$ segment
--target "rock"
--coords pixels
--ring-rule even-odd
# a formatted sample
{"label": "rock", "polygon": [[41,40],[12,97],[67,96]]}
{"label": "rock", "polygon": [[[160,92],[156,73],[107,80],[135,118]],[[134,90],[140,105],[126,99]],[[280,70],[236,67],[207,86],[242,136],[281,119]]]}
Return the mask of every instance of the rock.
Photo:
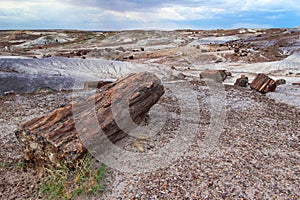
{"label": "rock", "polygon": [[278,79],[277,81],[276,79],[276,84],[277,86],[286,84],[286,80],[284,79]]}
{"label": "rock", "polygon": [[115,49],[122,52],[125,52],[125,50],[122,46],[117,48]]}
{"label": "rock", "polygon": [[48,58],[53,56],[50,54],[45,54],[47,55],[43,55],[42,58]]}
{"label": "rock", "polygon": [[250,49],[246,49],[238,47],[235,47],[234,50],[235,55],[238,56],[243,57],[249,55],[247,54],[251,52]]}
{"label": "rock", "polygon": [[171,74],[168,80],[170,81],[181,80],[185,80],[185,79],[187,76],[186,75],[182,73],[179,73],[176,75]]}
{"label": "rock", "polygon": [[144,152],[144,148],[142,144],[138,141],[135,141],[133,144],[133,145],[138,151],[143,152]]}
{"label": "rock", "polygon": [[300,82],[296,82],[292,83],[292,85],[296,85],[300,86]]}
{"label": "rock", "polygon": [[238,54],[240,49],[238,48],[234,48],[234,53]]}
{"label": "rock", "polygon": [[4,96],[15,95],[17,93],[13,90],[8,91],[4,92]]}
{"label": "rock", "polygon": [[226,70],[205,70],[200,73],[200,79],[206,79],[211,80],[222,83],[227,77],[227,75]]}
{"label": "rock", "polygon": [[179,73],[176,77],[181,80],[184,80],[186,77],[186,75],[182,73]]}
{"label": "rock", "polygon": [[223,58],[217,58],[217,60],[215,60],[215,63],[225,62],[227,60]]}
{"label": "rock", "polygon": [[11,51],[11,50],[10,46],[5,46],[4,49],[4,51]]}
{"label": "rock", "polygon": [[228,77],[232,77],[232,73],[228,71],[225,71],[227,77],[230,76]]}
{"label": "rock", "polygon": [[241,75],[241,77],[237,79],[235,83],[234,84],[234,85],[242,87],[247,87],[248,83],[248,77],[244,75]]}
{"label": "rock", "polygon": [[277,87],[277,86],[281,85],[286,84],[286,80],[282,79],[279,79],[275,81],[275,84],[270,85],[269,90],[270,92],[274,92]]}
{"label": "rock", "polygon": [[[74,163],[85,155],[89,149],[94,149],[100,146],[106,147],[107,145],[102,138],[107,138],[113,143],[125,137],[126,133],[119,126],[115,120],[122,120],[117,122],[127,125],[126,132],[134,128],[128,125],[128,120],[135,122],[137,124],[141,123],[150,109],[159,99],[164,93],[164,88],[159,80],[154,74],[146,72],[141,73],[126,75],[112,83],[105,85],[92,96],[83,101],[68,104],[53,111],[47,115],[35,118],[21,125],[15,134],[23,149],[24,159],[37,165],[53,165],[57,166],[61,163],[65,163],[70,167],[74,167]],[[124,106],[128,106],[129,117],[124,117]]]}
{"label": "rock", "polygon": [[92,89],[99,88],[100,88],[107,84],[112,83],[112,81],[105,80],[101,80],[99,81],[86,81],[84,84],[84,89],[89,89],[94,88]]}
{"label": "rock", "polygon": [[174,75],[170,78],[173,80],[184,80],[186,77],[186,75],[182,73],[178,73],[180,74]]}

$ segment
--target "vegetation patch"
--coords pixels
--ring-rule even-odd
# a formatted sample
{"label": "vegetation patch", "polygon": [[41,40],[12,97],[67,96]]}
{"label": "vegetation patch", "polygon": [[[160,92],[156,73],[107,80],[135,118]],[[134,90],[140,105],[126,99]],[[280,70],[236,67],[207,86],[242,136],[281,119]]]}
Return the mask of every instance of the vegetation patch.
{"label": "vegetation patch", "polygon": [[58,168],[45,169],[49,175],[45,178],[41,184],[40,189],[40,195],[48,199],[72,199],[77,196],[81,196],[86,197],[90,195],[98,195],[102,193],[104,189],[103,180],[107,170],[105,165],[103,165],[99,168],[95,168],[95,164],[94,160],[91,155],[87,155],[81,160],[77,162],[75,169],[71,170],[66,165],[62,165]]}

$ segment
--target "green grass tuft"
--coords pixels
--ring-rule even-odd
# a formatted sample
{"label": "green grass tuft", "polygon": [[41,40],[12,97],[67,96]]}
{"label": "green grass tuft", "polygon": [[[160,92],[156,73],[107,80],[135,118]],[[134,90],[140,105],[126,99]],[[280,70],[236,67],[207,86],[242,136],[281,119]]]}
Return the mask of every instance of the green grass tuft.
{"label": "green grass tuft", "polygon": [[0,170],[5,169],[9,167],[9,164],[8,163],[0,162]]}
{"label": "green grass tuft", "polygon": [[104,189],[103,183],[103,179],[107,171],[106,166],[102,165],[98,170],[93,167],[93,160],[91,156],[87,155],[80,161],[76,165],[75,169],[71,170],[63,164],[59,169],[47,169],[49,176],[45,179],[41,185],[40,189],[40,193],[49,199],[71,199],[77,196],[83,195],[87,196],[91,194],[96,195],[100,194]]}

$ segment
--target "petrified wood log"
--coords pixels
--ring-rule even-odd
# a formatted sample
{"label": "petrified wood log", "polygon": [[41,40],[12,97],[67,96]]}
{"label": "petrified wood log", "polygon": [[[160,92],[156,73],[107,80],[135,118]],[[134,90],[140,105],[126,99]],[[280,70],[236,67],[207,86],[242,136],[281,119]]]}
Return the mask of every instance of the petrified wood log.
{"label": "petrified wood log", "polygon": [[262,93],[266,93],[271,91],[275,91],[275,90],[277,86],[276,82],[271,78],[268,76],[264,74],[258,74],[255,78],[250,85],[251,88],[257,91]]}
{"label": "petrified wood log", "polygon": [[[60,162],[64,162],[71,165],[77,160],[83,157],[88,151],[82,139],[80,134],[87,136],[92,136],[103,132],[110,141],[115,142],[126,136],[125,132],[119,128],[115,120],[117,115],[121,115],[124,109],[128,108],[131,120],[137,124],[141,123],[149,110],[159,99],[164,94],[164,88],[159,80],[154,74],[144,72],[135,74],[129,74],[119,79],[112,83],[103,86],[92,96],[83,101],[76,102],[57,109],[45,116],[35,118],[21,125],[20,129],[15,132],[17,138],[21,144],[24,150],[24,156],[25,160],[38,164],[52,164],[56,165]],[[115,102],[125,102],[125,107],[114,106]],[[101,131],[96,128],[101,126]],[[96,124],[93,116],[96,120]]]}

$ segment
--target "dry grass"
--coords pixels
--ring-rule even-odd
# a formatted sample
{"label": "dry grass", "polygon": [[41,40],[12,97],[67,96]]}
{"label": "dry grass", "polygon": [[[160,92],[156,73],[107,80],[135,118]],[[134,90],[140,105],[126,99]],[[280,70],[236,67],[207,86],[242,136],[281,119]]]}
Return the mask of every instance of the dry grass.
{"label": "dry grass", "polygon": [[98,195],[104,190],[103,179],[106,173],[106,167],[107,166],[103,165],[98,169],[94,167],[94,162],[93,158],[89,155],[86,156],[78,162],[74,170],[69,169],[67,166],[63,165],[58,169],[57,168],[47,169],[46,170],[49,175],[41,184],[40,190],[40,194],[45,198],[50,199],[72,199],[78,196]]}

